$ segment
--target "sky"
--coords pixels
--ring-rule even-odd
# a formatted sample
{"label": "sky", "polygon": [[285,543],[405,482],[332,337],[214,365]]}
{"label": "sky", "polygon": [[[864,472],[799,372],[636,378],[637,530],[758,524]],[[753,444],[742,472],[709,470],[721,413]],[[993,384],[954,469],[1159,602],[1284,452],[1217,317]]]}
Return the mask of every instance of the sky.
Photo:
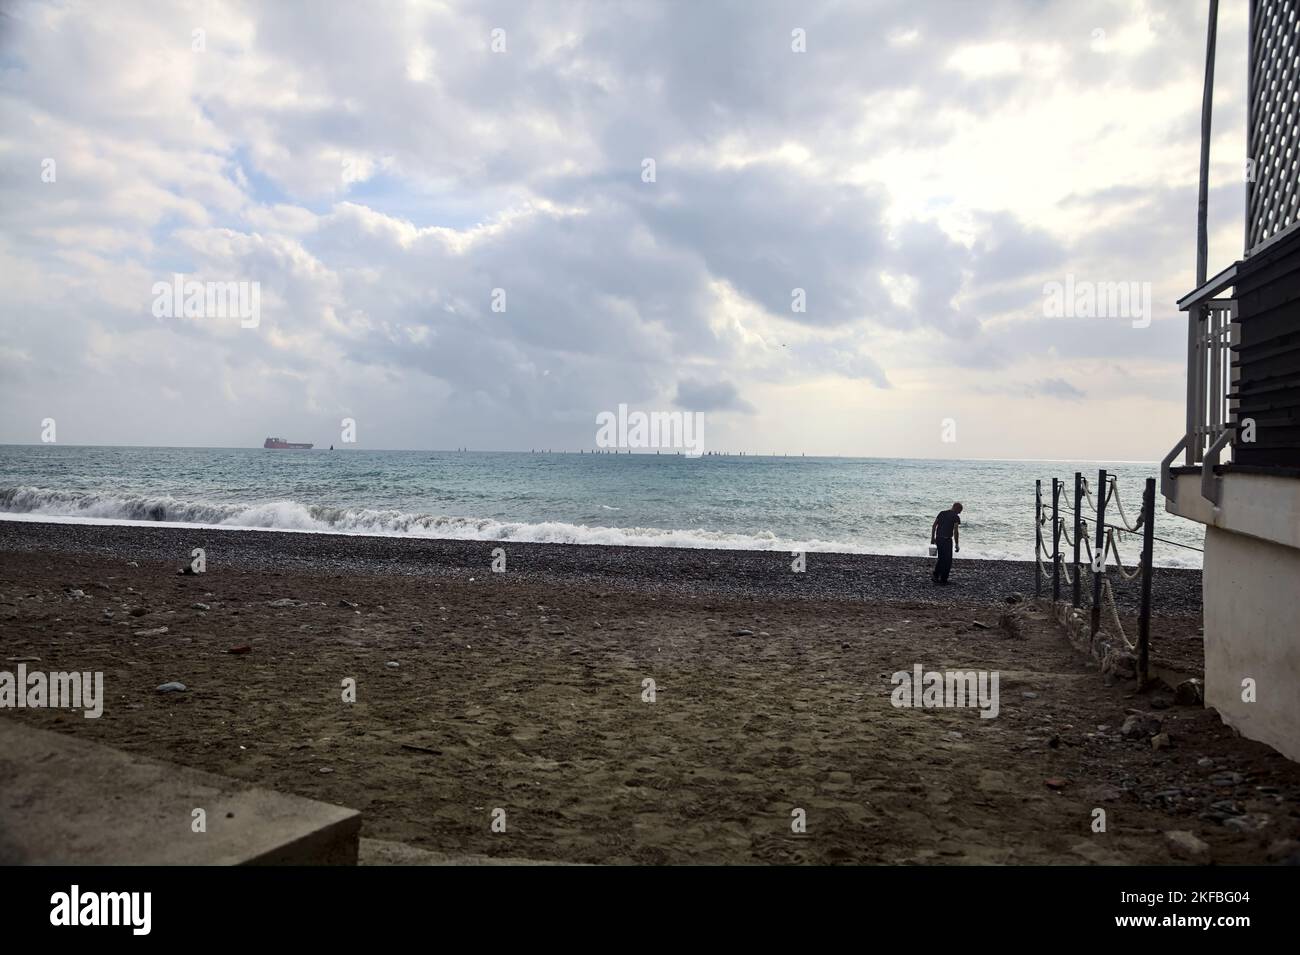
{"label": "sky", "polygon": [[[1186,321],[1173,302],[1195,286],[1196,191],[1207,4],[1190,0],[1043,0],[818,2],[194,2],[0,2],[0,443],[39,443],[53,418],[59,443],[258,447],[266,435],[337,445],[350,418],[360,448],[592,449],[601,412],[629,409],[702,413],[706,449],[889,457],[1159,460],[1182,433]],[[1210,205],[1210,273],[1241,257],[1244,190],[1245,0],[1224,0],[1220,14]],[[168,308],[159,290],[174,277],[257,289],[257,320]],[[1047,303],[1064,286],[1130,283],[1150,291],[1150,315],[1058,313]]]}

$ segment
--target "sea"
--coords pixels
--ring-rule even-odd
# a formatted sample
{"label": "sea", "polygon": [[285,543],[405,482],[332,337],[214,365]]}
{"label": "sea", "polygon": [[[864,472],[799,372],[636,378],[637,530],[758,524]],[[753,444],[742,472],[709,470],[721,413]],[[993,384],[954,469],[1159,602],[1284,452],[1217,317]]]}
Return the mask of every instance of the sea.
{"label": "sea", "polygon": [[[773,456],[445,451],[299,450],[0,445],[0,519],[126,524],[138,523],[474,540],[857,553],[926,556],[932,519],[955,501],[962,501],[961,558],[1033,560],[1036,479],[1049,508],[1052,477],[1066,481],[1061,510],[1071,507],[1074,472],[1081,471],[1095,486],[1099,467],[1117,476],[1118,498],[1129,525],[1137,521],[1145,478],[1158,476],[1158,464],[1122,462],[949,460]],[[1166,513],[1157,495],[1154,560],[1159,566],[1200,567],[1204,527]],[[1141,536],[1124,533],[1118,546],[1125,565],[1137,563]]]}

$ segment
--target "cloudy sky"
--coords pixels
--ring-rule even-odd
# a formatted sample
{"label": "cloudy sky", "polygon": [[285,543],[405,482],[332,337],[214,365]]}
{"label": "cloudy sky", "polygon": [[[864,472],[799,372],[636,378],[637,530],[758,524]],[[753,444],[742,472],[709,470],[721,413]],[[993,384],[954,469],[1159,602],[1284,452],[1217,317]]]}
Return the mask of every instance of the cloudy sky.
{"label": "cloudy sky", "polygon": [[[59,443],[251,446],[270,433],[328,445],[351,416],[363,448],[592,448],[598,412],[618,408],[704,411],[706,447],[870,456],[1158,459],[1181,433],[1185,324],[1172,302],[1194,285],[1196,181],[1206,3],[1189,0],[877,0],[854,3],[590,2],[196,3],[3,2],[0,42],[0,443],[37,443],[43,418],[56,419]],[[1211,202],[1211,272],[1241,253],[1245,0],[1225,0],[1221,14]],[[199,281],[258,283],[261,320],[155,316],[155,284],[178,273]],[[1044,285],[1066,281],[1151,283],[1154,319],[1046,316]]]}

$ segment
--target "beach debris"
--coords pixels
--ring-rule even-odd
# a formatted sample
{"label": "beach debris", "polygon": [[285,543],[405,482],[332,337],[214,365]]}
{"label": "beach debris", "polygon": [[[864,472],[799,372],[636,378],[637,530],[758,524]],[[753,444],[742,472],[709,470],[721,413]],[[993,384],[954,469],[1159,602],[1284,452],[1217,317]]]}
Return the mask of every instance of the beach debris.
{"label": "beach debris", "polygon": [[1068,781],[1062,778],[1056,777],[1050,777],[1045,780],[1045,785],[1050,789],[1058,791],[1063,789],[1068,785]]}
{"label": "beach debris", "polygon": [[6,662],[17,663],[25,663],[40,662],[41,658],[38,656],[21,656],[17,657],[8,657]]}
{"label": "beach debris", "polygon": [[974,628],[982,630],[986,630],[991,629],[989,625],[982,622],[973,620],[974,621],[969,621]]}
{"label": "beach debris", "polygon": [[211,607],[207,604],[202,602],[196,602],[191,605],[191,609],[202,611],[209,611]]}
{"label": "beach debris", "polygon": [[1204,861],[1209,858],[1210,848],[1208,844],[1191,832],[1186,830],[1171,830],[1164,833],[1165,839],[1172,854],[1179,858],[1191,861]]}
{"label": "beach debris", "polygon": [[187,690],[186,684],[176,681],[170,681],[157,686],[156,691],[162,693],[183,692]]}
{"label": "beach debris", "polygon": [[134,636],[139,637],[159,636],[168,632],[169,628],[165,626],[142,630],[134,632]]}
{"label": "beach debris", "polygon": [[1158,751],[1167,748],[1171,746],[1171,738],[1168,732],[1160,732],[1151,738],[1151,743],[1152,749]]}
{"label": "beach debris", "polygon": [[1120,735],[1125,739],[1147,739],[1159,733],[1163,722],[1159,718],[1152,715],[1139,712],[1132,712],[1125,720],[1120,729]]}
{"label": "beach debris", "polygon": [[356,603],[344,599],[340,599],[337,605],[339,608],[356,609],[359,605]]}
{"label": "beach debris", "polygon": [[248,644],[232,647],[227,650],[227,653],[232,654],[245,654],[251,652],[253,648]]}
{"label": "beach debris", "polygon": [[296,601],[290,598],[281,598],[270,601],[268,601],[267,605],[273,608],[286,608],[296,606]]}
{"label": "beach debris", "polygon": [[399,668],[400,664],[396,661],[388,661],[384,664],[388,668]]}
{"label": "beach debris", "polygon": [[1204,689],[1203,682],[1196,678],[1190,678],[1178,684],[1175,690],[1175,703],[1179,705],[1195,706],[1203,704],[1204,699]]}

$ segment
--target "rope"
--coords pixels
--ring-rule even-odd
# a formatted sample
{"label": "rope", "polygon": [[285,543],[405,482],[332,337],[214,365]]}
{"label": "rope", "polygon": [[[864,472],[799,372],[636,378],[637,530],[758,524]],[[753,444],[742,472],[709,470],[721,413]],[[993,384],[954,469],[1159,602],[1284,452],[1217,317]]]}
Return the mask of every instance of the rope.
{"label": "rope", "polygon": [[1116,532],[1113,530],[1108,530],[1106,537],[1106,547],[1110,552],[1114,554],[1115,560],[1116,568],[1122,579],[1127,580],[1133,580],[1140,576],[1142,568],[1140,564],[1130,573],[1125,572],[1115,541]]}
{"label": "rope", "polygon": [[1127,531],[1132,532],[1139,530],[1142,524],[1142,519],[1140,515],[1136,524],[1130,524],[1124,511],[1121,499],[1118,492],[1117,477],[1111,476],[1108,480],[1109,488],[1107,499],[1108,502],[1113,499],[1121,521]]}
{"label": "rope", "polygon": [[1125,632],[1121,623],[1111,587],[1109,576],[1105,575],[1102,580],[1103,588],[1104,603],[1109,613],[1110,621],[1114,626],[1116,632],[1130,651],[1135,650],[1136,646],[1129,638]]}
{"label": "rope", "polygon": [[1097,512],[1097,506],[1092,497],[1091,487],[1090,486],[1087,478],[1083,477],[1081,480],[1085,498],[1091,507],[1094,514]]}

